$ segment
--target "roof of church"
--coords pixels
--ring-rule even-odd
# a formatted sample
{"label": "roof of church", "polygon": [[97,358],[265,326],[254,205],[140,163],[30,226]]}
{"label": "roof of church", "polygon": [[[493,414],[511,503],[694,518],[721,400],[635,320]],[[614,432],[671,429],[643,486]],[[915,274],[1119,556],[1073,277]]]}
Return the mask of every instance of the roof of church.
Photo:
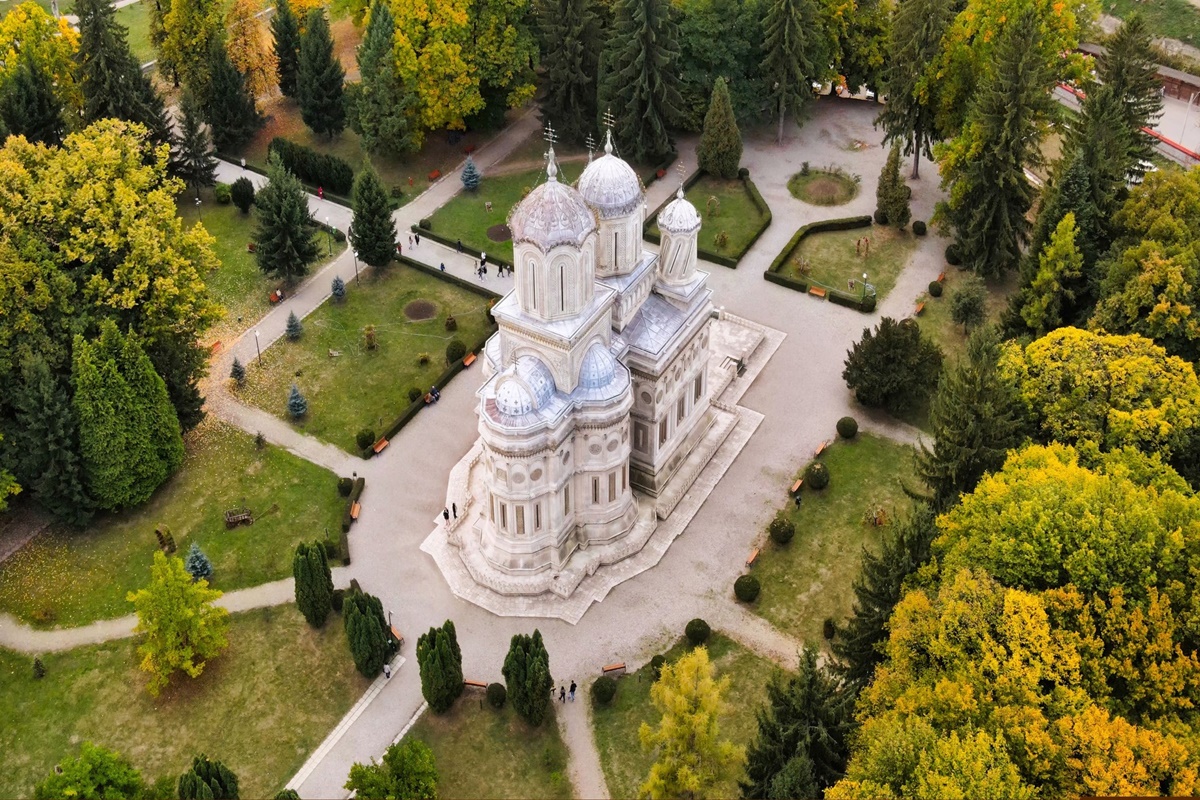
{"label": "roof of church", "polygon": [[676,198],[659,213],[657,223],[661,230],[667,230],[673,233],[690,233],[701,228],[701,218],[693,204],[686,199],[682,184],[677,192]]}
{"label": "roof of church", "polygon": [[554,152],[551,146],[547,166],[547,181],[536,187],[512,209],[508,221],[514,244],[527,241],[545,252],[557,246],[567,244],[579,246],[597,227],[595,214],[575,188],[558,181]]}
{"label": "roof of church", "polygon": [[612,136],[609,130],[604,149],[606,154],[588,164],[576,185],[585,201],[595,209],[603,219],[626,215],[637,209],[644,201],[643,187],[640,180],[630,165],[613,154]]}

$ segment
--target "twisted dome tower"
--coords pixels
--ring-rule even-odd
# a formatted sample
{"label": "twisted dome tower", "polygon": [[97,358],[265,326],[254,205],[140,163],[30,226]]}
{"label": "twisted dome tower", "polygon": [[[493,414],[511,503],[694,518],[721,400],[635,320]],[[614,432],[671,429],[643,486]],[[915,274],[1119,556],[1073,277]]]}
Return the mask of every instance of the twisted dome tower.
{"label": "twisted dome tower", "polygon": [[701,225],[701,217],[692,203],[686,199],[681,184],[675,199],[660,212],[657,220],[661,235],[659,274],[664,283],[677,286],[689,283],[695,274],[698,235]]}

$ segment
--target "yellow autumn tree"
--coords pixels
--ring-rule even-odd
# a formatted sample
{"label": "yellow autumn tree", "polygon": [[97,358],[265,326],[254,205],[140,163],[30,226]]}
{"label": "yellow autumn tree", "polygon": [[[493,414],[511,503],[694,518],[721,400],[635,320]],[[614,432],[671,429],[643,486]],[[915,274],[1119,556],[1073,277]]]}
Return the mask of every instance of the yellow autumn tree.
{"label": "yellow autumn tree", "polygon": [[1096,706],[1089,706],[1078,713],[1056,721],[1056,734],[1062,741],[1071,792],[1091,796],[1193,796],[1198,788],[1197,766],[1182,743],[1169,734],[1137,726]]}
{"label": "yellow autumn tree", "polygon": [[395,20],[395,52],[397,69],[401,78],[416,87],[418,99],[416,112],[418,125],[426,129],[444,128],[465,129],[465,118],[484,107],[479,90],[479,79],[465,52],[469,39],[469,21],[470,0],[450,0],[444,3],[433,0],[392,0],[391,6]]}
{"label": "yellow autumn tree", "polygon": [[257,14],[260,5],[258,0],[235,0],[228,12],[226,19],[226,49],[232,63],[246,78],[248,89],[255,98],[270,94],[277,84],[277,67],[278,63],[266,25]]}
{"label": "yellow autumn tree", "polygon": [[[52,77],[59,100],[67,112],[76,112],[82,108],[82,94],[74,78],[76,54],[79,46],[79,35],[64,16],[56,19],[34,2],[24,2],[9,10],[0,21],[0,90],[4,89],[18,68],[21,52],[29,52],[38,64],[45,65]],[[78,114],[66,113],[66,119],[78,118]]]}

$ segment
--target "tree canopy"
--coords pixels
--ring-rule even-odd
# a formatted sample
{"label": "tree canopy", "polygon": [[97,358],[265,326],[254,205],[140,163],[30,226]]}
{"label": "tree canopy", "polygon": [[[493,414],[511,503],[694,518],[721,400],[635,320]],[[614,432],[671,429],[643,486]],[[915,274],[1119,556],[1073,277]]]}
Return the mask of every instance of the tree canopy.
{"label": "tree canopy", "polygon": [[433,753],[425,743],[418,739],[407,737],[400,742],[391,745],[385,752],[381,762],[368,764],[356,763],[352,765],[345,787],[366,800],[437,800],[438,773]]}

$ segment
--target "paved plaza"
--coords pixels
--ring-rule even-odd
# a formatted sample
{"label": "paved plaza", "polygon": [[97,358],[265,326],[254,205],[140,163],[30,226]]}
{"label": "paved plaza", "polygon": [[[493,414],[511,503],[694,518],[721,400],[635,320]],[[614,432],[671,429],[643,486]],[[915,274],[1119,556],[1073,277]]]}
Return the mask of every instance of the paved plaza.
{"label": "paved plaza", "polygon": [[[216,359],[206,390],[211,413],[345,476],[355,472],[366,478],[362,513],[350,536],[352,565],[334,572],[340,587],[353,578],[380,599],[407,640],[404,665],[376,686],[290,784],[304,797],[341,797],[351,763],[379,757],[423,705],[414,653],[417,635],[448,618],[455,620],[467,680],[502,681],[500,670],[512,634],[542,630],[556,681],[588,684],[604,664],[624,660],[632,670],[679,637],[689,619],[704,616],[715,628],[782,665],[793,666],[799,645],[735,603],[731,587],[754,543],[785,498],[794,473],[833,432],[836,420],[850,413],[858,418],[863,429],[906,442],[916,442],[915,430],[856,407],[841,376],[846,350],[882,316],[907,317],[917,296],[943,268],[944,240],[932,234],[922,239],[896,286],[873,314],[863,314],[765,282],[763,272],[800,226],[813,220],[872,213],[876,179],[887,156],[872,122],[878,108],[869,103],[822,99],[802,129],[788,123],[788,140],[780,147],[769,134],[746,136],[743,162],[772,211],[774,221],[735,270],[701,261],[697,267],[709,272],[714,304],[728,314],[754,321],[770,332],[751,369],[726,390],[755,424],[745,434],[740,453],[723,464],[719,455],[680,503],[695,506],[679,516],[686,521],[645,570],[598,592],[578,614],[539,614],[536,608],[521,610],[530,616],[498,616],[457,595],[428,551],[438,548],[430,527],[446,503],[449,475],[478,438],[475,416],[481,373],[473,367],[444,388],[440,402],[417,415],[376,459],[365,461],[304,435],[271,415],[240,405],[224,392],[224,379],[235,354],[248,366],[255,358],[253,329]],[[608,796],[587,717],[588,702],[559,708],[576,796],[588,798]],[[790,196],[786,183],[805,161],[815,168],[838,165],[862,177],[860,194],[849,204],[833,208],[806,205]],[[355,292],[353,260],[349,250],[261,320],[257,328],[264,348],[281,336],[290,311],[304,317],[328,298],[331,279],[339,274]],[[0,618],[0,645],[32,652],[91,642],[88,631],[36,631]],[[461,188],[456,169],[395,214],[401,233],[446,202]],[[527,113],[474,156],[485,174],[540,127],[536,114]],[[475,282],[473,259],[427,240],[404,254]],[[242,608],[292,601],[290,580],[227,595],[229,607]],[[911,183],[913,219],[929,220],[939,193],[934,165],[922,163],[922,179]],[[350,211],[313,198],[314,215],[346,230]],[[648,187],[647,203],[651,211],[677,189],[677,181],[667,178]],[[130,634],[132,618],[101,623],[104,638]],[[685,171],[695,170],[695,139],[679,142]],[[489,275],[483,285],[502,293],[512,288],[512,279]],[[239,166],[222,162],[217,179],[228,182],[243,174]],[[846,553],[846,570],[857,570],[859,553]]]}

